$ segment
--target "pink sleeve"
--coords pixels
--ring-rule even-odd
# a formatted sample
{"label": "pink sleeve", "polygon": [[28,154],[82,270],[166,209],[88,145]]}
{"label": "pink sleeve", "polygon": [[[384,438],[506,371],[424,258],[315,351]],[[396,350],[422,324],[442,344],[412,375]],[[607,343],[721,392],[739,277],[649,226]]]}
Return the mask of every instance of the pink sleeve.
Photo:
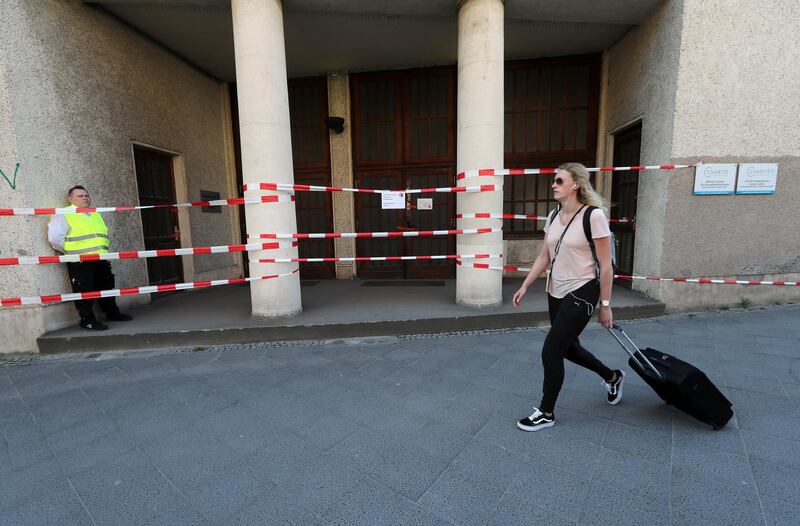
{"label": "pink sleeve", "polygon": [[611,234],[608,221],[605,215],[601,209],[594,209],[590,218],[592,234],[592,238],[596,239],[610,236]]}

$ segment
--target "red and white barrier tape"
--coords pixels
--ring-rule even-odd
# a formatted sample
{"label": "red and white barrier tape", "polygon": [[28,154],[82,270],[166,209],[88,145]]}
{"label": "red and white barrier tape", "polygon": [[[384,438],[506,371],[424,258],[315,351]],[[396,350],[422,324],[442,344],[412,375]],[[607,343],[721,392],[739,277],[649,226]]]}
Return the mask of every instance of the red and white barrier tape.
{"label": "red and white barrier tape", "polygon": [[[160,257],[228,253],[264,250],[272,250],[281,248],[280,242],[272,243],[254,243],[243,245],[229,245],[172,249],[145,250],[141,251],[112,252],[100,254],[65,255],[43,256],[0,257],[0,266],[19,265],[31,265],[109,260],[136,259]],[[293,242],[291,246],[298,246],[298,242]]]}
{"label": "red and white barrier tape", "polygon": [[658,281],[679,282],[709,284],[744,285],[762,285],[785,286],[800,286],[800,282],[794,281],[774,281],[752,280],[719,279],[703,278],[668,278],[621,275],[615,275],[614,278],[637,280],[649,280]]}
{"label": "red and white barrier tape", "polygon": [[405,237],[420,237],[452,235],[480,234],[502,232],[502,228],[490,228],[486,228],[419,231],[381,232],[344,232],[322,233],[278,233],[256,234],[249,234],[248,237],[254,239],[317,239],[340,238],[382,238]]}
{"label": "red and white barrier tape", "polygon": [[[706,278],[670,278],[621,275],[616,274],[612,277],[619,279],[644,280],[686,283],[711,284],[738,285],[759,285],[782,286],[800,286],[800,282],[796,281],[775,281],[753,280],[718,279]],[[457,260],[458,265],[482,269],[511,271],[530,272],[530,268],[509,265],[501,266],[493,266],[482,263],[462,263]]]}
{"label": "red and white barrier tape", "polygon": [[45,296],[9,298],[0,299],[0,306],[5,307],[25,305],[50,304],[81,300],[130,295],[149,294],[163,292],[211,287],[256,281],[278,278],[288,276],[298,272],[299,268],[289,272],[280,274],[241,278],[170,284],[87,292],[49,295]]}
{"label": "red and white barrier tape", "polygon": [[[172,208],[221,206],[294,201],[294,197],[280,196],[263,196],[255,198],[235,198],[162,205],[149,205],[81,208],[0,208],[0,216],[41,215],[62,215],[74,213],[95,212],[103,213],[161,208]],[[489,185],[388,190],[378,189],[366,189],[281,183],[247,183],[243,185],[244,191],[261,190],[288,191],[350,192],[367,193],[391,193],[404,192],[408,194],[433,193],[469,193],[502,191],[502,185]],[[557,168],[537,168],[533,169],[484,169],[463,171],[457,174],[457,181],[467,177],[488,176],[509,176],[520,175],[553,174],[557,172]],[[660,165],[586,168],[590,172],[658,170],[670,170],[695,167],[697,164],[689,165]]]}
{"label": "red and white barrier tape", "polygon": [[[535,168],[533,169],[486,169],[468,170],[457,174],[457,179],[460,180],[468,177],[491,176],[507,176],[526,175],[553,174],[557,173],[558,168]],[[623,171],[664,170],[672,170],[696,167],[698,164],[680,165],[668,164],[670,165],[627,166],[621,167],[599,167],[587,168],[587,171],[592,172]]]}
{"label": "red and white barrier tape", "polygon": [[472,255],[430,255],[394,256],[354,257],[335,257],[313,258],[267,258],[258,260],[259,263],[291,263],[295,262],[302,263],[341,262],[366,261],[398,261],[421,260],[472,259],[502,258],[502,255],[482,254],[476,254]]}
{"label": "red and white barrier tape", "polygon": [[[489,218],[494,219],[506,219],[533,220],[544,221],[548,220],[548,216],[537,216],[533,215],[511,214],[488,213],[468,213],[464,214],[457,214],[455,218],[462,219],[485,219]],[[635,219],[626,217],[627,218],[613,219],[607,220],[612,223],[634,223]]]}
{"label": "red and white barrier tape", "polygon": [[453,187],[446,187],[407,189],[388,190],[384,189],[372,189],[320,186],[283,183],[248,183],[243,185],[245,191],[263,190],[284,191],[338,192],[370,193],[382,194],[403,192],[407,194],[432,193],[455,193],[464,192],[469,193],[502,191],[502,185],[488,185]]}
{"label": "red and white barrier tape", "polygon": [[[74,213],[95,212],[103,213],[160,208],[172,208],[221,206],[293,201],[294,197],[278,196],[263,196],[256,198],[237,198],[162,205],[149,205],[81,208],[0,208],[0,216],[41,215],[62,215]],[[502,185],[489,185],[388,190],[380,189],[366,189],[281,183],[247,183],[243,185],[244,191],[261,190],[288,191],[348,192],[369,193],[392,193],[403,192],[409,194],[432,193],[469,193],[502,191]],[[484,169],[463,171],[457,174],[457,181],[467,177],[490,176],[553,174],[557,172],[557,168],[536,168],[534,169]],[[695,167],[697,164],[689,165],[661,165],[587,168],[588,172],[659,170],[670,170]]]}
{"label": "red and white barrier tape", "polygon": [[530,268],[519,267],[515,266],[508,265],[500,266],[496,266],[485,263],[463,263],[456,259],[456,264],[460,266],[470,267],[479,269],[483,269],[511,271],[530,271]]}
{"label": "red and white barrier tape", "polygon": [[178,208],[256,204],[294,201],[295,197],[291,195],[272,195],[267,196],[236,198],[173,204],[106,207],[75,208],[71,207],[59,208],[0,208],[0,216],[45,215],[64,215],[78,213],[88,213],[93,212],[104,213],[161,208]]}

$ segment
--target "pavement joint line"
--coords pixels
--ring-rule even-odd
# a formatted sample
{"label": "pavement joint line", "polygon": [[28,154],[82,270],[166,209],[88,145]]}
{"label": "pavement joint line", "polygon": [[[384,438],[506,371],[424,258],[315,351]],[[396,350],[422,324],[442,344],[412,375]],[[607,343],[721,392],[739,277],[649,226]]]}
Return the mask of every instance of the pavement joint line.
{"label": "pavement joint line", "polygon": [[674,522],[673,516],[675,511],[673,508],[672,493],[672,487],[674,467],[674,452],[676,440],[676,436],[675,415],[671,415],[671,420],[670,447],[669,470],[668,501],[669,509],[670,525]]}
{"label": "pavement joint line", "polygon": [[737,434],[745,452],[750,473],[753,479],[754,488],[761,512],[762,519],[764,524],[769,524],[770,521],[767,520],[761,493],[759,486],[758,480],[753,469],[752,459],[751,459],[749,450],[741,432],[741,428],[737,429]]}
{"label": "pavement joint line", "polygon": [[[127,357],[137,357],[141,358],[168,353],[201,352],[256,351],[293,347],[307,347],[333,345],[379,345],[387,343],[369,343],[369,341],[394,339],[398,342],[473,335],[519,333],[530,332],[546,332],[549,324],[542,323],[525,327],[496,328],[390,336],[374,336],[337,339],[295,340],[268,342],[218,344],[205,346],[181,347],[169,347],[153,349],[117,351],[96,351],[81,353],[68,352],[52,354],[26,353],[16,353],[9,355],[0,355],[0,368],[26,366],[34,364],[86,359],[90,360],[119,359]],[[789,303],[788,304],[757,306],[745,308],[732,308],[727,310],[682,312],[623,321],[625,325],[636,325],[658,321],[720,317],[761,311],[792,310],[800,310],[800,304]]]}
{"label": "pavement joint line", "polygon": [[66,479],[69,486],[79,503],[82,508],[89,518],[92,525],[97,526],[97,523],[93,515],[88,508],[85,503],[83,498],[77,490],[74,485],[71,477],[67,474]]}

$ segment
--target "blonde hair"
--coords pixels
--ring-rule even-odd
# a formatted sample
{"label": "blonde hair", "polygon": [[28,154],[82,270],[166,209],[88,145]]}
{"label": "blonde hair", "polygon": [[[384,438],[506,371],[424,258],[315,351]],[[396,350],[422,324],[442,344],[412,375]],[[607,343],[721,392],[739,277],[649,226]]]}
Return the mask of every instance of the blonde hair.
{"label": "blonde hair", "polygon": [[603,210],[604,214],[608,217],[608,208],[605,200],[593,189],[590,179],[590,174],[584,165],[580,163],[565,163],[558,167],[558,170],[564,170],[569,172],[575,182],[578,186],[577,197],[580,202],[586,205],[594,206]]}

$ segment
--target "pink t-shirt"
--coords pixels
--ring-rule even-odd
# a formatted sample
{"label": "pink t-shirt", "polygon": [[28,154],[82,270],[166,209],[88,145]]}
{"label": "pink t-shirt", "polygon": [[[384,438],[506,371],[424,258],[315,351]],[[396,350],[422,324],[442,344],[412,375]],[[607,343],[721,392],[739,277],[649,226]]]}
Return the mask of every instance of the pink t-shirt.
{"label": "pink t-shirt", "polygon": [[[583,229],[583,215],[587,212],[585,207],[575,218],[564,237],[548,281],[547,292],[555,298],[561,298],[596,278],[595,262],[590,247]],[[555,217],[552,225],[548,222],[545,226],[545,240],[547,244],[551,260],[554,256],[556,246],[566,225],[561,223],[560,214]],[[592,213],[590,220],[593,239],[607,237],[611,235],[607,218],[601,209],[595,209]],[[572,216],[568,216],[565,221],[569,222]]]}

